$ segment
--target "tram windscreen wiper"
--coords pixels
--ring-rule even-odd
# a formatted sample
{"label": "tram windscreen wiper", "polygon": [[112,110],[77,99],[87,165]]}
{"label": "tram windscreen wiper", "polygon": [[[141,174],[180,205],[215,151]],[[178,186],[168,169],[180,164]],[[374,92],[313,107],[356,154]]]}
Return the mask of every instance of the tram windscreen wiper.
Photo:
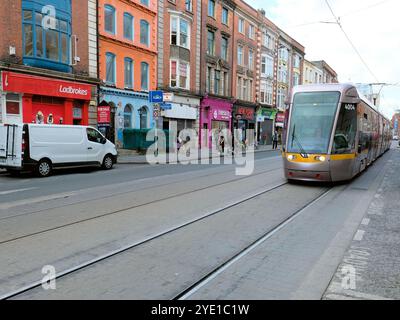
{"label": "tram windscreen wiper", "polygon": [[292,146],[291,146],[293,149],[293,143],[295,140],[297,144],[300,149],[301,153],[299,154],[304,158],[308,158],[308,154],[302,146],[299,140],[295,134],[296,130],[296,125],[294,125],[292,136]]}

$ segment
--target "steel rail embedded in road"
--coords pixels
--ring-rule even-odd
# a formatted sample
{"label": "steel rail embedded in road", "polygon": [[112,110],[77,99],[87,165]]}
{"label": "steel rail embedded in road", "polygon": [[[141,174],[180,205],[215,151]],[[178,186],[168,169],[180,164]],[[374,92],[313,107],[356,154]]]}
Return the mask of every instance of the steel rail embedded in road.
{"label": "steel rail embedded in road", "polygon": [[241,250],[235,255],[216,268],[201,279],[193,284],[188,288],[172,299],[173,300],[185,300],[197,292],[206,285],[214,279],[220,274],[226,270],[249,253],[274,235],[294,220],[300,215],[308,208],[326,196],[333,188],[330,188],[315,199],[311,201],[304,206],[300,209],[293,213],[292,215],[249,245],[245,248]]}
{"label": "steel rail embedded in road", "polygon": [[[144,239],[105,254],[81,264],[65,270],[46,280],[49,281],[56,280],[69,275],[100,262],[125,252],[129,250],[176,231],[215,215],[219,213],[260,196],[280,188],[288,184],[288,181],[274,186],[245,197],[239,200],[234,201],[219,208],[206,213],[201,216],[178,225]],[[43,281],[36,281],[26,286],[0,296],[0,300],[4,300],[12,298],[32,290],[41,286]]]}
{"label": "steel rail embedded in road", "polygon": [[[171,199],[190,194],[227,184],[234,182],[240,181],[254,177],[271,172],[275,171],[280,168],[276,168],[268,170],[236,179],[232,179],[221,183],[210,185],[200,188],[176,194],[141,204],[136,205],[124,208],[92,217],[75,221],[69,223],[35,232],[10,239],[6,240],[0,241],[0,245],[3,244],[19,240],[33,236],[57,230],[81,223],[102,218],[108,216],[116,214],[123,213],[126,211],[157,203]],[[87,200],[66,205],[61,207],[66,207],[87,202],[93,201],[95,199]],[[132,192],[143,191],[149,188],[146,188],[138,190],[121,193],[116,194],[118,195],[125,194]],[[18,217],[31,214],[33,213],[26,213],[25,214],[17,215],[8,218]],[[55,209],[56,208],[49,208],[38,212]],[[201,176],[202,178],[213,175],[213,174]],[[160,185],[161,186],[171,185],[167,183],[168,184]],[[109,197],[113,197],[116,195],[114,194]],[[106,196],[100,199],[108,198]],[[4,218],[0,220],[0,221],[6,219]],[[155,187],[148,187],[153,188]]]}

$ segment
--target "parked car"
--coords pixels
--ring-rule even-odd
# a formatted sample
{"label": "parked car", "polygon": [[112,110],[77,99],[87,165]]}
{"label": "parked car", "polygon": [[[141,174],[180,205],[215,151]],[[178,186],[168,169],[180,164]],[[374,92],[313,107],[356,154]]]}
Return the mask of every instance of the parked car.
{"label": "parked car", "polygon": [[396,134],[394,137],[393,135],[393,140],[394,140],[398,141],[399,139],[399,138]]}
{"label": "parked car", "polygon": [[20,124],[14,125],[4,124],[0,124],[0,168],[4,168],[13,173],[29,170],[35,172],[38,176],[45,177],[50,175],[53,169],[69,167],[88,166],[99,166],[107,170],[111,169],[117,160],[117,151],[115,145],[106,139],[97,129],[86,126],[53,125],[35,124]]}

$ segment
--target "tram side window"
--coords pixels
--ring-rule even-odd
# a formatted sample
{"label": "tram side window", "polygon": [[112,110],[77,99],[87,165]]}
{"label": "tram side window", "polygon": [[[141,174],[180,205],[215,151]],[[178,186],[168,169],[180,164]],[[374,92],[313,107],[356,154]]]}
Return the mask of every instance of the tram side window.
{"label": "tram side window", "polygon": [[355,144],[357,128],[357,109],[355,104],[343,104],[341,108],[336,128],[335,136],[334,137],[333,154],[341,154],[352,153],[355,148]]}

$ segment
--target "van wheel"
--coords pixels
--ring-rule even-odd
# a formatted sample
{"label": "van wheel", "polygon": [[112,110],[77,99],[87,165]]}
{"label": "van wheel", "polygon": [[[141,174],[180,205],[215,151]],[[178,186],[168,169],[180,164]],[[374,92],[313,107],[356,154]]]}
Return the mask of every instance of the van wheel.
{"label": "van wheel", "polygon": [[106,170],[109,170],[113,168],[114,163],[113,158],[110,154],[106,155],[103,161],[102,168]]}
{"label": "van wheel", "polygon": [[52,168],[51,162],[49,160],[43,159],[45,160],[40,160],[36,168],[36,172],[39,177],[47,177],[51,174]]}

